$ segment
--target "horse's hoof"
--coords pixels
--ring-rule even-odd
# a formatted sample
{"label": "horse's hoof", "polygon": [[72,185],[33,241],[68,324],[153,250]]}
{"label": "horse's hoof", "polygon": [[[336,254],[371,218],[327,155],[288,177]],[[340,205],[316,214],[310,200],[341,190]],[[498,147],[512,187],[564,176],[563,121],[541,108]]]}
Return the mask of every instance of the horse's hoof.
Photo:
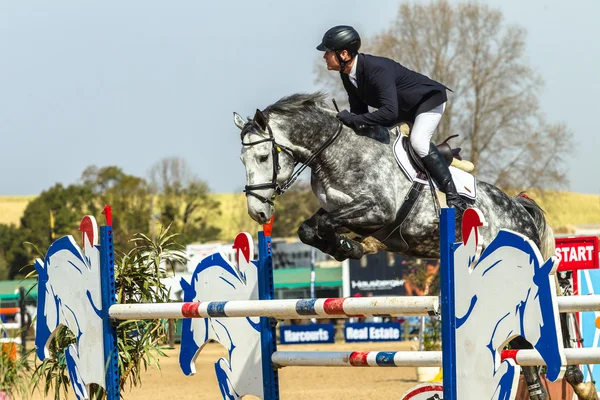
{"label": "horse's hoof", "polygon": [[375,254],[379,252],[381,250],[386,250],[387,248],[385,245],[378,240],[370,236],[365,238],[360,242],[360,244],[363,250],[363,255],[371,254]]}
{"label": "horse's hoof", "polygon": [[583,383],[580,383],[576,385],[573,385],[574,393],[582,400],[598,400],[597,390],[595,386],[592,382],[587,382]]}

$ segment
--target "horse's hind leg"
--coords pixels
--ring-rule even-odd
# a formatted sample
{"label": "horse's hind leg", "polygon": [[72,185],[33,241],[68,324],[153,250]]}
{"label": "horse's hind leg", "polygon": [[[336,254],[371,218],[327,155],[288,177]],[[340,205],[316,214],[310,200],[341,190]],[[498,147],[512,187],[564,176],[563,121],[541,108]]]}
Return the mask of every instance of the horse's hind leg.
{"label": "horse's hind leg", "polygon": [[[524,366],[522,369],[525,380],[527,384],[530,400],[548,400],[549,397],[547,392],[542,384],[539,372],[539,367],[533,366]],[[518,337],[510,341],[511,346],[516,349],[531,349],[534,347],[522,337]]]}
{"label": "horse's hind leg", "polygon": [[[577,365],[571,365],[567,366],[564,378],[572,387],[576,395],[582,400],[598,400],[597,391],[595,385],[591,382],[584,382],[584,375]],[[571,337],[567,321],[567,314],[563,313],[560,316],[561,325],[564,347],[568,348],[572,347]]]}
{"label": "horse's hind leg", "polygon": [[[593,382],[584,382],[584,376],[578,365],[568,365],[565,373],[564,378],[573,389],[576,395],[582,400],[598,400],[597,390]],[[575,332],[576,327],[569,324],[574,324],[573,319],[575,318],[574,314],[560,313],[561,330],[564,348],[570,348],[577,342],[572,339],[572,332],[577,336]],[[573,295],[571,285],[568,277],[560,277],[559,274],[555,274],[556,292],[558,296]]]}
{"label": "horse's hind leg", "polygon": [[[572,387],[575,393],[581,400],[598,400],[597,392],[595,386],[592,382],[583,382],[583,374],[576,364],[567,366],[564,378]],[[545,389],[541,383],[539,372],[539,367],[522,367],[523,372],[528,388],[531,400],[544,400],[549,398]],[[560,317],[563,340],[565,348],[571,347],[570,334],[568,328],[566,314],[561,314]],[[510,343],[513,348],[524,349],[531,349],[532,347],[529,343],[520,337],[512,340]]]}

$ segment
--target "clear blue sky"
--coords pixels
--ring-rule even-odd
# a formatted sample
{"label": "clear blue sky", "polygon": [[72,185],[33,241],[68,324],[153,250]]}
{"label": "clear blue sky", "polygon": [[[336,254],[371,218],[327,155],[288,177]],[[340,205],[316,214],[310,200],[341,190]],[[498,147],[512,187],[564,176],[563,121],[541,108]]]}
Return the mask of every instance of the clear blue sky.
{"label": "clear blue sky", "polygon": [[[366,37],[387,28],[396,15],[399,1],[215,1],[167,1],[85,2],[72,0],[36,1],[0,1],[0,134],[2,138],[0,195],[36,194],[58,182],[73,183],[87,165],[118,165],[131,174],[145,177],[150,166],[164,156],[179,156],[186,159],[196,174],[208,182],[213,192],[241,191],[245,177],[240,159],[239,133],[232,121],[232,110],[246,116],[289,93],[315,91],[313,67],[320,54],[314,50],[325,30],[338,23],[352,24]],[[565,121],[572,130],[579,145],[576,154],[569,159],[570,191],[600,193],[600,137],[596,94],[600,93],[600,2],[592,0],[560,1],[489,0],[485,2],[501,9],[507,21],[527,28],[528,60],[546,81],[541,104],[551,121]]]}

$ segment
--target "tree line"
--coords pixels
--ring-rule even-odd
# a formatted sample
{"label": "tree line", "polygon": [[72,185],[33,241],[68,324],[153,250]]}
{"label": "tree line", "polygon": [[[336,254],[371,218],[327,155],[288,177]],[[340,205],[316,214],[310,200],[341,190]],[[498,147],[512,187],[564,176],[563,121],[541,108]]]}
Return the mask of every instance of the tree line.
{"label": "tree line", "polygon": [[[12,279],[25,275],[32,267],[23,269],[48,248],[52,240],[68,234],[78,238],[79,222],[84,215],[94,215],[102,225],[100,218],[104,206],[109,203],[115,212],[113,220],[115,249],[126,253],[133,246],[128,240],[136,233],[143,233],[150,238],[158,225],[172,225],[172,231],[178,232],[180,242],[209,240],[217,236],[220,229],[210,223],[210,214],[218,211],[219,204],[210,198],[207,184],[191,174],[184,160],[176,158],[165,158],[153,166],[147,179],[125,173],[120,167],[114,166],[99,167],[91,166],[85,169],[76,183],[67,186],[58,183],[45,190],[28,204],[20,220],[19,226],[0,224],[0,279]],[[195,212],[201,209],[205,212]]]}
{"label": "tree line", "polygon": [[[220,203],[211,194],[208,184],[194,174],[182,158],[172,157],[163,159],[152,166],[146,178],[127,174],[118,166],[97,167],[92,165],[84,170],[77,182],[67,186],[58,183],[45,190],[28,204],[18,225],[0,224],[0,280],[13,279],[24,276],[31,270],[32,261],[43,254],[53,240],[65,235],[72,235],[79,240],[79,222],[84,215],[94,215],[100,225],[105,222],[101,220],[103,207],[109,203],[113,210],[114,241],[116,250],[122,252],[130,251],[134,244],[130,240],[136,232],[153,239],[161,229],[171,225],[170,232],[177,234],[176,241],[182,245],[220,240],[221,228],[215,224],[214,217],[222,212]],[[294,237],[299,224],[317,210],[318,205],[307,184],[300,182],[289,193],[277,201],[277,222],[274,226],[273,237]],[[247,224],[240,223],[239,229],[247,228]],[[237,212],[245,213],[245,209]]]}

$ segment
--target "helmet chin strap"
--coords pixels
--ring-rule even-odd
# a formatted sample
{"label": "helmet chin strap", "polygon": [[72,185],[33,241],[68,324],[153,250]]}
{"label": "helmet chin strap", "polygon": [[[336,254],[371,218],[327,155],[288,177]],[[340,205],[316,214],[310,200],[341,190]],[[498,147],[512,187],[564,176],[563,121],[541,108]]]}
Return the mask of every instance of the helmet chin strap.
{"label": "helmet chin strap", "polygon": [[350,60],[346,61],[343,60],[339,51],[336,51],[335,53],[338,61],[340,65],[340,74],[345,72],[344,71],[346,66],[352,59],[351,57]]}

